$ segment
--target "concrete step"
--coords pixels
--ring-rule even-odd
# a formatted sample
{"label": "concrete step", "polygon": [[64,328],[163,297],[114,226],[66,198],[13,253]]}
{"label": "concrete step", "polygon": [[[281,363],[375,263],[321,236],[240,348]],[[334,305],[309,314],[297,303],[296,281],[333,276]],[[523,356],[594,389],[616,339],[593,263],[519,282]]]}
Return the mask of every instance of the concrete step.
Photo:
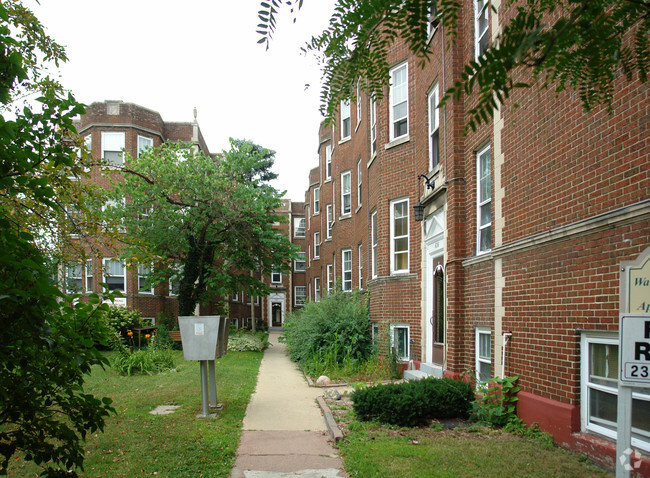
{"label": "concrete step", "polygon": [[431,375],[426,373],[419,370],[405,370],[403,376],[404,380],[408,381],[413,380],[419,380],[427,377]]}
{"label": "concrete step", "polygon": [[436,364],[428,363],[421,363],[420,367],[420,371],[432,376],[439,378],[443,378],[443,370],[441,366]]}

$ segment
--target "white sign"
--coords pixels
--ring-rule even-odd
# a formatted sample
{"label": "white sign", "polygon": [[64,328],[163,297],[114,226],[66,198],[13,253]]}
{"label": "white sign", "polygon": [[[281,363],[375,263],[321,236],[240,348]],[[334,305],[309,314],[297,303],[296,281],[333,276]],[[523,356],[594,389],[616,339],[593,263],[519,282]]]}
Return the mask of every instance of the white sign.
{"label": "white sign", "polygon": [[205,324],[203,323],[195,323],[194,326],[194,332],[196,336],[201,336],[205,335]]}
{"label": "white sign", "polygon": [[619,380],[621,384],[634,386],[650,386],[650,316],[640,316],[623,314],[620,321],[621,327],[619,353],[619,362],[620,366],[619,375]]}

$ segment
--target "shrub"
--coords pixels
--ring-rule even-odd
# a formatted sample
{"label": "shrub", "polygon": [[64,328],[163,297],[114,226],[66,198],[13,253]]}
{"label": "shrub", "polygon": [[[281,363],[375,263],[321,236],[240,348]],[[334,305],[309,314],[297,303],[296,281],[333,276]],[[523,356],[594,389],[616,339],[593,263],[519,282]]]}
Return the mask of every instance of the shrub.
{"label": "shrub", "polygon": [[358,291],[351,293],[344,293],[340,290],[322,298],[320,302],[309,302],[300,310],[288,315],[284,325],[284,334],[291,359],[302,364],[312,361],[325,358],[332,363],[342,364],[347,360],[352,360],[361,363],[366,361],[373,355],[373,347],[369,331],[368,309],[367,304]]}
{"label": "shrub", "polygon": [[464,418],[468,416],[471,404],[474,399],[474,392],[471,384],[455,380],[428,378],[423,380],[406,382],[398,384],[381,385],[355,390],[351,396],[354,410],[359,419],[366,421],[375,420],[388,424],[402,426],[416,426],[424,424],[427,420],[449,418]]}
{"label": "shrub", "polygon": [[148,347],[132,352],[118,339],[115,348],[118,352],[111,362],[111,367],[117,372],[122,375],[149,374],[153,374],[160,373],[175,367],[175,363],[173,353],[170,347],[162,341],[159,340],[159,336],[155,335],[150,340]]}
{"label": "shrub", "polygon": [[123,338],[127,338],[127,331],[134,328],[144,326],[140,311],[121,306],[110,306],[108,310],[104,315],[104,319],[107,326],[119,334]]}
{"label": "shrub", "polygon": [[230,335],[228,341],[228,351],[249,351],[262,352],[268,345],[268,334],[259,332],[255,334],[250,333],[242,330]]}

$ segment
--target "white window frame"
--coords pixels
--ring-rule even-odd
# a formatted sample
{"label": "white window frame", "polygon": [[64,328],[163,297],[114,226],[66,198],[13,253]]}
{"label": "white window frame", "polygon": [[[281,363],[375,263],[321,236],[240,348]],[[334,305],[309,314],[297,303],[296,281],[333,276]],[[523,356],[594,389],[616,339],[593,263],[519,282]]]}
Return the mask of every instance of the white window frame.
{"label": "white window frame", "polygon": [[[594,391],[618,396],[618,376],[619,368],[618,364],[619,356],[618,350],[619,342],[619,332],[591,331],[586,331],[581,334],[581,360],[580,364],[581,370],[581,427],[583,432],[592,432],[617,440],[617,422],[610,422],[590,416],[591,394]],[[591,359],[590,354],[590,347],[593,343],[612,347],[612,363],[606,363],[614,373],[610,385],[592,382],[590,374]],[[646,451],[650,451],[650,433],[632,427],[631,445]],[[632,394],[633,400],[647,402],[647,406],[650,406],[650,393],[638,393],[648,389],[638,388]],[[603,377],[603,381],[608,380]]]}
{"label": "white window frame", "polygon": [[84,164],[84,171],[89,172],[91,168],[93,162],[92,155],[92,134],[87,134],[89,135],[84,136],[84,146],[88,155],[85,159],[80,150],[80,159],[82,160],[82,164]]}
{"label": "white window frame", "polygon": [[321,287],[321,278],[319,277],[315,277],[314,280],[314,299],[315,303],[320,301]]}
{"label": "white window frame", "polygon": [[[119,290],[123,293],[126,293],[127,289],[127,273],[125,264],[118,259],[111,257],[104,257],[102,264],[102,283],[108,284],[107,277],[123,277],[123,288],[109,288],[110,291]],[[122,267],[122,275],[116,275],[108,276],[106,273],[106,265],[112,261],[117,261]]]}
{"label": "white window frame", "polygon": [[297,253],[298,257],[294,262],[294,271],[297,272],[305,272],[306,270],[306,253],[301,251]]}
{"label": "white window frame", "polygon": [[[492,246],[491,239],[492,220],[491,205],[492,198],[491,193],[491,185],[492,181],[491,174],[491,161],[490,146],[488,145],[478,151],[476,156],[477,182],[477,240],[476,245],[477,255],[485,253],[490,251]],[[487,206],[490,211],[490,220],[484,222],[480,211]],[[487,176],[482,176],[482,165],[483,161],[487,161]],[[489,247],[482,247],[484,236],[489,242]],[[487,188],[485,187],[484,180],[488,180]],[[487,189],[485,197],[483,193]]]}
{"label": "white window frame", "polygon": [[332,165],[332,146],[331,144],[327,144],[325,148],[326,173],[326,180],[327,180],[331,179]]}
{"label": "white window frame", "polygon": [[351,109],[350,100],[349,99],[341,101],[340,111],[341,131],[341,141],[351,138]]}
{"label": "white window frame", "polygon": [[352,250],[349,248],[341,250],[342,278],[342,290],[345,292],[352,292]]}
{"label": "white window frame", "polygon": [[[154,293],[154,288],[155,287],[151,286],[147,289],[141,286],[143,285],[142,278],[146,284],[146,276],[151,274],[151,265],[145,264],[138,264],[138,268],[137,272],[138,276],[137,283],[138,289],[137,294],[146,294],[150,295]],[[148,269],[145,271],[142,269],[144,268]]]}
{"label": "white window frame", "polygon": [[[351,214],[351,171],[347,171],[341,173],[341,216],[345,216]],[[346,205],[346,198],[347,200],[347,208]]]}
{"label": "white window frame", "polygon": [[109,167],[119,167],[124,165],[125,132],[113,132],[101,131],[101,158],[104,159],[107,152],[118,153],[121,158],[121,162],[117,162],[112,160],[110,162]]}
{"label": "white window frame", "polygon": [[171,297],[177,297],[178,293],[174,291],[175,287],[175,284],[178,284],[177,288],[180,288],[180,282],[181,278],[180,276],[184,267],[179,264],[175,264],[171,266],[172,273],[169,278],[168,285],[168,295]]}
{"label": "white window frame", "polygon": [[239,300],[239,294],[240,293],[236,292],[232,294],[231,299],[232,302],[238,302]]}
{"label": "white window frame", "polygon": [[326,268],[327,282],[327,286],[328,294],[333,292],[334,288],[334,287],[333,264],[327,264]]}
{"label": "white window frame", "polygon": [[438,106],[439,102],[439,85],[436,83],[428,96],[429,129],[428,133],[429,159],[429,169],[432,170],[440,163],[440,145],[439,122],[439,110]]}
{"label": "white window frame", "polygon": [[294,226],[293,237],[296,238],[305,238],[306,231],[305,226],[305,218],[303,217],[295,217],[294,220]]}
{"label": "white window frame", "polygon": [[320,237],[320,232],[315,232],[313,233],[314,245],[314,259],[316,259],[320,258],[320,244],[321,246]]}
{"label": "white window frame", "polygon": [[[390,69],[390,81],[389,102],[390,106],[389,115],[389,123],[390,127],[389,132],[389,139],[392,141],[402,138],[407,137],[409,133],[409,122],[408,79],[408,63],[405,62]],[[407,125],[403,134],[396,135],[396,126],[405,120]],[[406,114],[404,115],[396,116],[396,109],[403,105],[405,106]],[[397,82],[397,74],[401,74],[402,69],[404,72],[404,81]]]}
{"label": "white window frame", "polygon": [[137,137],[137,157],[140,158],[143,152],[144,152],[148,149],[153,148],[154,142],[153,138],[148,137],[139,135]]}
{"label": "white window frame", "polygon": [[[492,361],[492,337],[490,328],[484,327],[476,327],[475,332],[475,362],[476,380],[477,384],[488,381],[492,376],[490,371],[490,377],[481,377],[481,364],[488,364],[491,369]],[[488,351],[490,355],[489,356],[481,355],[480,351],[481,347],[481,336],[488,336],[490,346]],[[487,378],[487,380],[483,379]]]}
{"label": "white window frame", "polygon": [[271,283],[274,284],[281,284],[282,282],[282,274],[281,272],[276,270],[272,270],[271,275]]}
{"label": "white window frame", "polygon": [[295,286],[294,289],[294,306],[299,307],[299,306],[303,306],[306,302],[306,298],[307,290],[306,286]]}
{"label": "white window frame", "polygon": [[360,158],[357,163],[357,200],[358,198],[357,204],[357,208],[361,208],[362,204],[362,161]]}
{"label": "white window frame", "polygon": [[379,324],[376,322],[371,322],[371,338],[373,345],[378,346],[379,342]]}
{"label": "white window frame", "polygon": [[358,244],[358,286],[359,290],[363,290],[363,264],[362,247],[362,243]]}
{"label": "white window frame", "polygon": [[[475,57],[476,62],[489,47],[489,14],[490,6],[488,0],[474,0],[474,21],[475,41],[474,43]],[[483,31],[480,31],[480,24],[481,16],[483,16],[485,21]],[[482,41],[485,45],[482,50],[481,46]]]}
{"label": "white window frame", "polygon": [[370,147],[371,157],[374,157],[377,151],[377,125],[376,102],[375,97],[371,95],[369,98],[370,120]]}
{"label": "white window frame", "polygon": [[[406,361],[410,360],[410,326],[407,324],[391,324],[390,328],[391,334],[391,347],[395,348],[397,355],[397,360],[402,361]],[[397,347],[396,340],[396,332],[399,330],[405,330],[406,334],[405,347],[405,355],[400,355]]]}
{"label": "white window frame", "polygon": [[377,211],[374,211],[371,215],[371,276],[373,279],[377,277],[377,262],[378,258],[377,254],[378,244],[378,230],[377,215]]}
{"label": "white window frame", "polygon": [[357,81],[356,94],[356,117],[357,115],[356,127],[358,128],[359,125],[361,121],[361,111],[362,107],[361,98],[361,85],[359,80]]}
{"label": "white window frame", "polygon": [[87,259],[85,266],[85,282],[84,280],[85,288],[87,293],[92,293],[94,290],[93,285],[94,287],[93,281],[94,283],[93,276],[93,259]]}
{"label": "white window frame", "polygon": [[[75,294],[82,293],[84,284],[84,263],[71,263],[65,264],[64,271],[64,288],[67,294]],[[70,285],[70,280],[75,281],[74,290]]]}
{"label": "white window frame", "polygon": [[332,230],[334,222],[334,215],[333,211],[332,204],[327,204],[326,207],[326,239],[331,239],[332,237]]}
{"label": "white window frame", "polygon": [[437,10],[437,5],[433,5],[435,6],[429,7],[429,13],[427,27],[427,36],[429,37],[434,34],[438,27],[440,22],[440,16]]}
{"label": "white window frame", "polygon": [[[390,262],[391,274],[400,274],[409,272],[410,251],[409,211],[409,198],[402,198],[390,201]],[[396,219],[404,219],[406,223],[406,234],[396,235],[395,233]],[[396,256],[405,253],[406,255],[406,268],[397,269],[397,265]],[[405,202],[404,215],[397,218],[395,213],[397,206]],[[397,250],[397,242],[406,238],[406,249]]]}
{"label": "white window frame", "polygon": [[317,216],[320,212],[320,187],[315,187],[313,193],[313,206],[314,204],[313,210],[313,214]]}

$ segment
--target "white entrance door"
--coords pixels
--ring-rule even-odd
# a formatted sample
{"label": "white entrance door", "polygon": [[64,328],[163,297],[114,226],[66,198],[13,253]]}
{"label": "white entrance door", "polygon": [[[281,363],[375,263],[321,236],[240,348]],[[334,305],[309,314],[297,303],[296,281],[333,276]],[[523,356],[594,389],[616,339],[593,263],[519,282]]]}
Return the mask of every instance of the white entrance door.
{"label": "white entrance door", "polygon": [[285,314],[285,308],[286,296],[284,292],[279,293],[271,293],[268,298],[268,306],[269,328],[279,328],[283,326]]}
{"label": "white entrance door", "polygon": [[446,328],[445,313],[446,306],[444,292],[445,288],[444,251],[444,238],[445,224],[444,209],[440,208],[425,220],[425,271],[424,276],[425,298],[425,362],[444,366],[444,356]]}

